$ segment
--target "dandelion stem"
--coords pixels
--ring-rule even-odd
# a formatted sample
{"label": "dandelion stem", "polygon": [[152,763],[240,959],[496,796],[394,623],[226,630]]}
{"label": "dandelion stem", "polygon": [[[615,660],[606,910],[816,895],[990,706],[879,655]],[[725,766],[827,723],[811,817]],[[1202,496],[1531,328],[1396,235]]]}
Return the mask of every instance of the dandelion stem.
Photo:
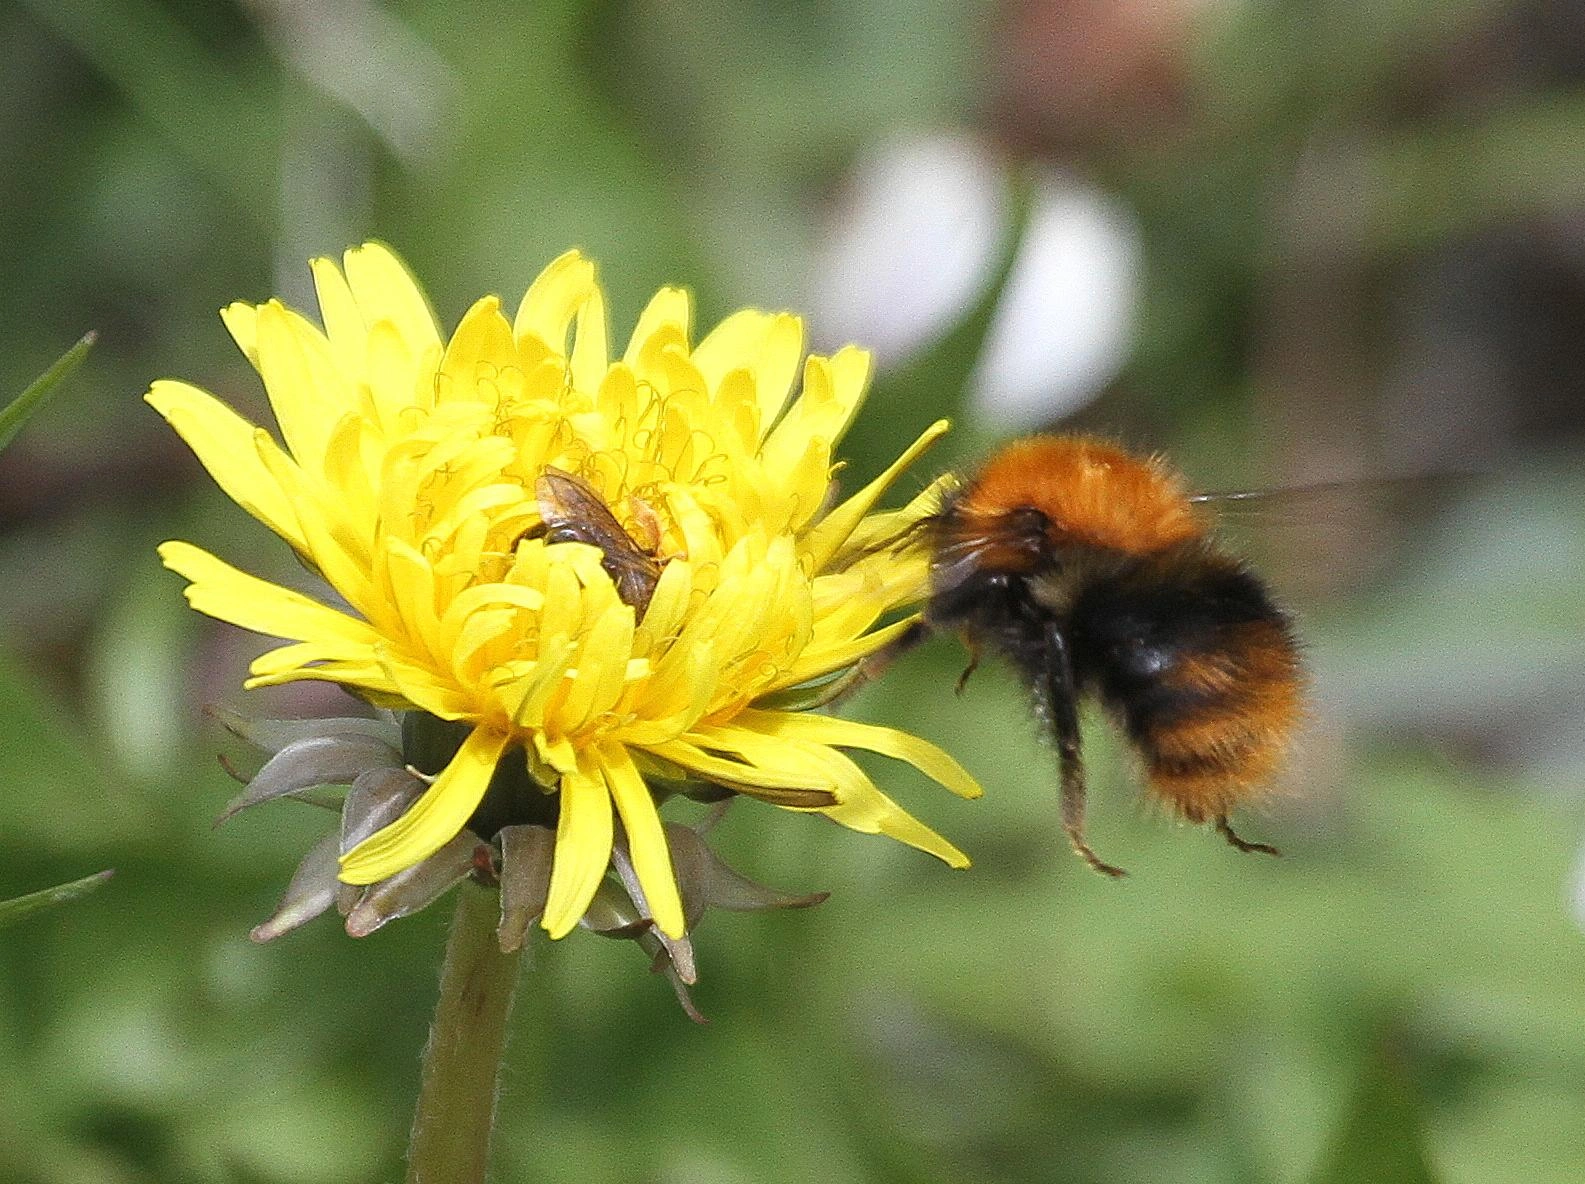
{"label": "dandelion stem", "polygon": [[465,883],[458,888],[458,903],[448,941],[435,1016],[424,1052],[420,1094],[409,1144],[407,1184],[480,1184],[485,1178],[494,1119],[498,1079],[522,951],[502,954],[497,940],[498,898],[496,892]]}

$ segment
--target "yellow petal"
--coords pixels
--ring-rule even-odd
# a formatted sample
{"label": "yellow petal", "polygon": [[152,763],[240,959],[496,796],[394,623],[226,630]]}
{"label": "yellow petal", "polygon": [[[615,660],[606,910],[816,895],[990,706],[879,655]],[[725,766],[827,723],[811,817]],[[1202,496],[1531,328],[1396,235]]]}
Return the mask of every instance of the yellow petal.
{"label": "yellow petal", "polygon": [[609,865],[613,839],[613,824],[610,793],[603,777],[592,763],[581,762],[577,770],[562,775],[560,793],[561,802],[548,897],[542,923],[552,939],[560,939],[573,929],[584,915]]}
{"label": "yellow petal", "polygon": [[158,380],[151,387],[144,399],[157,410],[185,441],[224,493],[252,516],[300,550],[305,546],[295,509],[255,452],[253,438],[258,429],[206,392],[181,382]]}
{"label": "yellow petal", "polygon": [[832,672],[852,665],[865,656],[883,647],[915,624],[918,619],[917,615],[893,623],[881,629],[858,637],[824,644],[812,643],[801,652],[797,660],[766,690],[778,690],[793,687]]}
{"label": "yellow petal", "polygon": [[575,774],[579,770],[581,756],[579,748],[565,737],[552,740],[544,731],[538,731],[533,734],[535,750],[545,765],[560,775]]}
{"label": "yellow petal", "polygon": [[379,448],[368,439],[373,426],[359,414],[349,413],[343,417],[327,442],[323,475],[325,485],[336,492],[336,502],[341,513],[337,516],[352,529],[342,531],[343,546],[366,561],[370,539],[375,529],[379,512],[378,496],[375,489],[378,467],[373,455]]}
{"label": "yellow petal", "polygon": [[[364,371],[372,404],[387,434],[399,431],[404,422],[402,414],[412,408],[428,409],[434,405],[433,384],[425,381],[421,357],[390,321],[378,321],[367,332]],[[436,344],[433,348],[437,358],[441,348]]]}
{"label": "yellow petal", "polygon": [[691,298],[685,290],[673,286],[659,289],[641,314],[624,356],[624,362],[638,370],[640,356],[655,335],[671,329],[685,346],[691,322]]}
{"label": "yellow petal", "polygon": [[539,639],[539,652],[530,674],[514,682],[506,693],[510,717],[519,727],[538,730],[543,727],[546,708],[563,685],[568,664],[575,652],[575,643],[565,634],[546,636],[542,634]]}
{"label": "yellow petal", "polygon": [[953,868],[967,868],[971,861],[961,850],[904,810],[878,788],[850,758],[829,748],[810,747],[808,751],[820,765],[826,768],[836,782],[839,804],[822,811],[829,817],[845,826],[863,833],[881,833],[935,856]]}
{"label": "yellow petal", "polygon": [[780,770],[784,777],[804,776],[806,784],[818,778],[828,782],[838,798],[834,805],[819,807],[820,811],[843,825],[864,833],[882,833],[934,855],[956,868],[969,866],[968,858],[953,845],[904,810],[877,788],[852,760],[831,747],[798,739],[769,737],[750,729],[729,724],[698,729],[698,743],[738,753],[746,760]]}
{"label": "yellow petal", "polygon": [[498,397],[497,388],[482,385],[496,379],[501,369],[516,362],[516,349],[511,329],[501,312],[499,297],[487,296],[479,300],[467,311],[444,351],[440,367],[437,397],[440,402],[459,400],[481,401],[493,407]]}
{"label": "yellow petal", "polygon": [[608,785],[628,837],[630,856],[651,916],[660,930],[669,937],[682,938],[686,925],[665,834],[652,796],[624,747],[615,743],[603,746],[601,760]]}
{"label": "yellow petal", "polygon": [[550,263],[531,284],[521,302],[512,328],[515,337],[534,336],[559,355],[565,355],[568,329],[579,309],[597,288],[595,265],[575,250],[569,250]]}
{"label": "yellow petal", "polygon": [[352,292],[340,269],[333,260],[321,257],[311,260],[310,264],[323,325],[337,363],[347,381],[361,381],[367,355],[367,329]]}
{"label": "yellow petal", "polygon": [[379,638],[368,624],[316,602],[306,596],[246,574],[201,549],[184,542],[174,541],[162,544],[158,549],[165,566],[191,580],[185,596],[196,610],[259,633],[301,641],[333,640],[372,646]]}
{"label": "yellow petal", "polygon": [[869,351],[850,345],[838,350],[829,360],[830,377],[834,402],[847,409],[846,417],[838,433],[839,437],[858,410],[867,394],[873,363],[873,356]]}
{"label": "yellow petal", "polygon": [[971,799],[981,797],[984,789],[958,762],[941,749],[918,737],[898,729],[811,713],[770,712],[750,709],[740,712],[733,723],[773,736],[797,738],[818,744],[867,750],[911,765],[958,796]]}
{"label": "yellow petal", "polygon": [[871,358],[868,352],[849,346],[830,358],[811,356],[806,360],[802,392],[764,441],[761,458],[771,471],[778,471],[794,461],[804,451],[808,440],[818,437],[834,447],[861,405],[866,391]]}
{"label": "yellow petal", "polygon": [[367,327],[371,330],[381,321],[390,323],[416,356],[431,347],[439,347],[441,343],[434,316],[422,291],[403,262],[384,244],[372,242],[347,251],[343,257],[347,282]]}
{"label": "yellow petal", "polygon": [[[325,661],[319,656],[322,651],[312,643],[300,643],[273,650],[257,659],[251,668],[257,671],[242,684],[248,690],[306,680],[321,681],[347,686],[372,704],[399,710],[423,709],[403,695],[387,676],[378,661]],[[301,665],[297,658],[317,662],[310,666]]]}
{"label": "yellow petal", "polygon": [[380,682],[386,682],[375,663],[373,648],[366,643],[345,641],[340,639],[321,639],[307,642],[296,642],[269,650],[249,663],[250,675],[272,677],[290,671],[304,670],[315,664],[309,673],[331,664],[341,666],[357,665],[373,670]]}
{"label": "yellow petal", "polygon": [[414,706],[440,718],[450,720],[475,720],[482,714],[480,703],[446,674],[439,673],[398,653],[390,645],[379,645],[375,652],[386,682],[394,686],[403,699]]}
{"label": "yellow petal", "polygon": [[[785,518],[779,518],[774,524],[777,529],[801,532],[811,518],[820,512],[832,490],[832,454],[830,442],[816,436],[808,440],[803,454],[793,463],[786,467],[783,487],[786,492]],[[819,570],[811,565],[809,571]]]}
{"label": "yellow petal", "polygon": [[[806,789],[833,792],[836,783],[824,772],[811,772],[805,762],[795,769],[778,762],[776,748],[755,746],[753,753],[743,753],[745,760],[730,760],[705,751],[701,744],[709,746],[719,742],[717,729],[705,729],[695,736],[646,747],[647,751],[684,769],[698,774],[702,779],[730,786],[745,786],[770,789]],[[764,758],[768,764],[755,763],[756,758]]]}
{"label": "yellow petal", "polygon": [[326,442],[342,416],[356,407],[355,397],[333,360],[328,341],[306,321],[274,300],[258,309],[257,326],[260,371],[284,439],[294,458],[312,473],[322,473]]}
{"label": "yellow petal", "polygon": [[599,287],[596,283],[577,312],[574,345],[569,365],[574,388],[585,393],[599,391],[609,365],[608,327],[605,300]]}
{"label": "yellow petal", "polygon": [[[509,618],[518,617],[519,611],[536,612],[543,608],[544,598],[540,590],[506,583],[491,583],[470,587],[455,597],[447,607],[439,625],[439,650],[445,653],[456,653],[463,642],[464,633],[471,631],[476,638],[478,626],[472,623],[474,618],[486,613],[506,612]],[[476,642],[466,648],[478,649]]]}
{"label": "yellow petal", "polygon": [[[571,732],[583,728],[602,713],[610,710],[622,692],[625,681],[626,657],[631,652],[634,627],[632,607],[614,600],[588,630],[580,644],[577,674],[562,704],[555,713],[556,728]],[[620,655],[621,661],[612,660]]]}
{"label": "yellow petal", "polygon": [[636,627],[633,648],[635,654],[654,655],[664,642],[675,637],[683,625],[693,590],[693,567],[687,559],[676,559],[666,564],[653,591],[647,612]]}
{"label": "yellow petal", "polygon": [[821,571],[858,527],[879,499],[904,471],[950,429],[950,422],[944,419],[937,421],[924,431],[902,455],[880,475],[852,497],[839,505],[803,538],[803,551],[815,571]]}
{"label": "yellow petal", "polygon": [[937,478],[899,510],[868,515],[853,531],[830,562],[839,566],[852,557],[862,556],[884,547],[895,547],[905,542],[910,528],[919,521],[939,512],[947,496],[961,481],[960,475],[948,471]]}
{"label": "yellow petal", "polygon": [[367,537],[341,515],[341,504],[327,500],[322,481],[309,479],[279,448],[266,432],[259,428],[254,436],[255,453],[277,484],[292,500],[297,509],[303,540],[303,552],[331,585],[357,610],[371,616],[374,606],[368,575]]}
{"label": "yellow petal", "polygon": [[504,734],[476,727],[437,778],[399,819],[358,844],[341,857],[339,878],[347,884],[373,884],[422,861],[457,835],[475,810],[509,741]]}
{"label": "yellow petal", "polygon": [[259,360],[257,334],[257,308],[253,305],[238,301],[221,310],[221,318],[239,348],[256,371],[259,367]]}
{"label": "yellow petal", "polygon": [[771,315],[755,310],[743,310],[726,318],[702,340],[693,352],[693,360],[713,390],[720,386],[727,374],[735,370],[746,370],[752,378],[762,432],[774,423],[789,394],[803,349],[803,324],[799,318],[790,314]]}
{"label": "yellow petal", "polygon": [[438,642],[441,636],[434,571],[428,560],[418,550],[399,539],[387,540],[383,558],[394,608],[410,636],[428,642]]}

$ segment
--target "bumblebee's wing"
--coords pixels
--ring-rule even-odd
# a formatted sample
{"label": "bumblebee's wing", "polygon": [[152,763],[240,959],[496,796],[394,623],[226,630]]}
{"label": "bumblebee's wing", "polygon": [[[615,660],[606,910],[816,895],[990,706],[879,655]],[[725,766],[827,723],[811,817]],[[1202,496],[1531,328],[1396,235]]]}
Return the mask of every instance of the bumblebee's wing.
{"label": "bumblebee's wing", "polygon": [[1386,508],[1447,503],[1485,474],[1474,472],[1440,472],[1344,480],[1292,486],[1198,493],[1188,497],[1191,502],[1209,507],[1221,518],[1241,517],[1283,520],[1312,521],[1326,517],[1330,511],[1340,507],[1355,508],[1362,506]]}
{"label": "bumblebee's wing", "polygon": [[1237,551],[1254,560],[1285,599],[1300,605],[1358,591],[1365,583],[1384,574],[1403,549],[1438,512],[1474,492],[1484,474],[1473,472],[1445,472],[1329,482],[1281,488],[1201,494],[1191,500],[1215,514],[1219,535]]}

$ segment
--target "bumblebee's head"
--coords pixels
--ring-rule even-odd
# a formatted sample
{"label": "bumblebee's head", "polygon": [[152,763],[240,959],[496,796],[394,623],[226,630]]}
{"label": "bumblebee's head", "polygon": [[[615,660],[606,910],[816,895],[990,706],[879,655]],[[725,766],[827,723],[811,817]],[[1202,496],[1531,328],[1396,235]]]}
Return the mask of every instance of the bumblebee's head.
{"label": "bumblebee's head", "polygon": [[930,573],[933,613],[940,619],[973,614],[976,604],[991,596],[1007,593],[1033,573],[1047,570],[1053,561],[1049,519],[1043,512],[1026,506],[992,514],[972,510],[960,499],[950,499],[931,523],[932,547]]}

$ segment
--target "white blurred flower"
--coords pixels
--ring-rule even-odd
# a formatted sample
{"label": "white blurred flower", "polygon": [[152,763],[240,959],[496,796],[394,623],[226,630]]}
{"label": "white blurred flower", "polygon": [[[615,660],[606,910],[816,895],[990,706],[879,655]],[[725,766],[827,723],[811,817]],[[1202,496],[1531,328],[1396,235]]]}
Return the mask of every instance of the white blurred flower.
{"label": "white blurred flower", "polygon": [[[873,346],[882,367],[903,364],[963,320],[994,277],[1012,220],[1009,168],[989,146],[966,133],[944,132],[893,140],[876,146],[856,165],[848,191],[835,209],[814,264],[812,301],[819,335],[828,341],[864,340]],[[988,418],[1014,429],[1051,422],[1083,406],[1114,377],[1127,358],[1137,305],[1143,246],[1136,223],[1126,207],[1094,186],[1060,172],[1045,169],[1036,175],[1027,226],[969,386],[972,405]]]}
{"label": "white blurred flower", "polygon": [[911,136],[876,145],[856,163],[848,189],[833,212],[814,260],[813,292],[815,332],[832,341],[864,340],[882,366],[901,364],[947,331],[964,316],[992,277],[999,247],[1008,229],[1010,201],[1002,168],[986,146],[965,133],[940,133],[930,136]]}
{"label": "white blurred flower", "polygon": [[1043,425],[1072,413],[1095,397],[1124,365],[1131,344],[1142,262],[1140,234],[1130,212],[1103,191],[1063,174],[1047,173],[1039,179],[1029,221],[971,382],[972,404],[987,417],[1017,428]]}

